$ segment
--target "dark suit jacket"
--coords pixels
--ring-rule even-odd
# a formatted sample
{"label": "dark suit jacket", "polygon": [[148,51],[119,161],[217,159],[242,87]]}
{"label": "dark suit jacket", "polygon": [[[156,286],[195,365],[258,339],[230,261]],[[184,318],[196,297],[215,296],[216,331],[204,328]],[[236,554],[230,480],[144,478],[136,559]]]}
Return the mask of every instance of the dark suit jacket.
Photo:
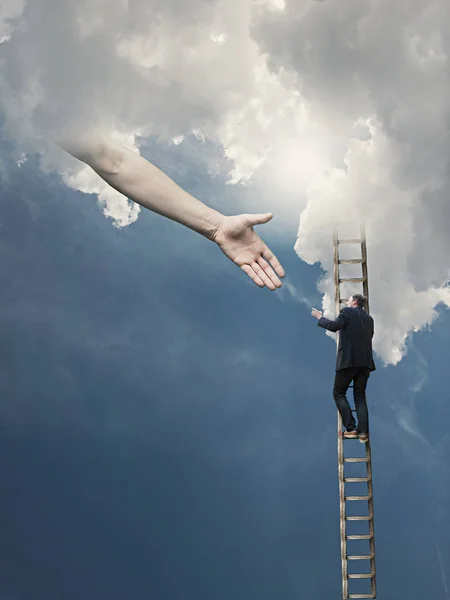
{"label": "dark suit jacket", "polygon": [[368,367],[370,371],[374,371],[375,367],[372,350],[372,340],[374,333],[374,323],[373,319],[364,309],[356,307],[354,308],[346,307],[341,310],[339,316],[333,321],[321,316],[318,322],[319,326],[333,332],[339,331],[339,340],[336,364],[336,371],[350,367],[358,368],[363,367]]}

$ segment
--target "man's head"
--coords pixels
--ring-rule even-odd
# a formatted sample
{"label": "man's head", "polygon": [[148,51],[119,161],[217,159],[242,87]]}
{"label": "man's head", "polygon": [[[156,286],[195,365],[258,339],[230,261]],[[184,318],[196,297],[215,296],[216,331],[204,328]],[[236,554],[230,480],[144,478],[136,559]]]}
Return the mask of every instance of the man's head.
{"label": "man's head", "polygon": [[347,302],[347,306],[352,308],[357,307],[361,308],[365,308],[366,299],[363,295],[359,294],[355,294],[351,296],[350,297]]}

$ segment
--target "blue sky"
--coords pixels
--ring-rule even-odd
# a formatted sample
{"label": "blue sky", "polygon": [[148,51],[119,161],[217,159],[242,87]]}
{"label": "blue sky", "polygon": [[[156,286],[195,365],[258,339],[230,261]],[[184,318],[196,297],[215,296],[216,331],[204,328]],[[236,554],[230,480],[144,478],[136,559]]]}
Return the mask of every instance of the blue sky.
{"label": "blue sky", "polygon": [[[1,189],[0,238],[1,322],[0,549],[0,597],[17,600],[93,600],[133,598],[179,600],[322,600],[341,596],[336,448],[336,413],[331,397],[335,347],[310,316],[310,311],[285,289],[281,294],[258,289],[211,244],[187,229],[144,211],[133,226],[119,231],[104,217],[94,197],[68,190],[55,176],[41,174],[32,160],[19,169],[7,160],[8,148],[2,147],[8,175]],[[450,513],[448,364],[449,314],[444,310],[431,330],[414,335],[407,357],[396,367],[378,368],[368,383],[371,413],[379,598],[450,599]],[[226,212],[247,208],[251,189],[227,187],[191,164],[180,150],[152,147],[153,158],[187,189]],[[286,268],[288,284],[320,307],[316,283],[321,269],[302,263],[293,251],[298,222],[281,231],[274,222],[260,232]]]}

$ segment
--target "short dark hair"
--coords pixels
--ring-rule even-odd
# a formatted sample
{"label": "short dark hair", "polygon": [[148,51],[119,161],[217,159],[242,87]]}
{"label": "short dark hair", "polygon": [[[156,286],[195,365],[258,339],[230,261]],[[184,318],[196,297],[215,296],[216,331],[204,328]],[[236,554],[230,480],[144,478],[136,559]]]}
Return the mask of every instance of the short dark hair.
{"label": "short dark hair", "polygon": [[352,300],[355,301],[356,301],[358,307],[363,308],[365,308],[367,299],[366,298],[366,297],[360,294],[356,294],[352,295]]}

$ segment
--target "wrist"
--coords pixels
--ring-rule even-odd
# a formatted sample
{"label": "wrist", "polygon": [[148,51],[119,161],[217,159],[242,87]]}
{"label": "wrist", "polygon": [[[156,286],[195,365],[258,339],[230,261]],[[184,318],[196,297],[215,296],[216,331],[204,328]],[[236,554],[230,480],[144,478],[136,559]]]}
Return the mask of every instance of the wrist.
{"label": "wrist", "polygon": [[211,214],[207,224],[205,227],[204,231],[201,231],[202,235],[212,241],[218,244],[218,239],[217,239],[220,234],[224,222],[226,217],[217,211],[213,210]]}

